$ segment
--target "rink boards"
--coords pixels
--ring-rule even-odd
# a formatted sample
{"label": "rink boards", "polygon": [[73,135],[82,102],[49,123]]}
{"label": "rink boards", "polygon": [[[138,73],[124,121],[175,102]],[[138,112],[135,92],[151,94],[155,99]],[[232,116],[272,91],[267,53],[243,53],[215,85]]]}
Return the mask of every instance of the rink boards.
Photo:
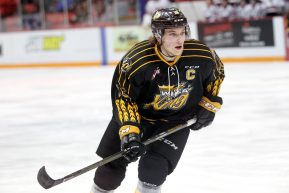
{"label": "rink boards", "polygon": [[[53,67],[74,66],[92,66],[116,64],[128,50],[136,43],[148,38],[151,33],[149,29],[138,26],[121,26],[116,27],[69,29],[21,32],[5,33],[0,34],[0,68],[27,67],[49,66]],[[287,38],[285,33],[284,20],[281,16],[270,20],[273,28],[270,44],[266,45],[267,37],[263,37],[261,32],[268,29],[254,26],[250,26],[250,22],[243,22],[242,27],[246,27],[239,33],[242,33],[247,42],[243,43],[243,47],[226,45],[224,46],[217,46],[216,50],[224,62],[247,62],[286,61],[286,44]],[[221,24],[217,27],[210,27],[214,30],[220,29],[220,32],[216,31],[212,32],[208,26],[205,32],[206,38],[205,40],[217,42],[224,42],[230,39],[234,40],[239,37],[234,37],[234,27],[233,29],[230,22],[225,24]],[[200,25],[196,23],[190,23],[191,33],[191,38],[200,39]],[[265,42],[263,47],[261,44],[254,46],[246,46],[250,43],[260,43]]]}

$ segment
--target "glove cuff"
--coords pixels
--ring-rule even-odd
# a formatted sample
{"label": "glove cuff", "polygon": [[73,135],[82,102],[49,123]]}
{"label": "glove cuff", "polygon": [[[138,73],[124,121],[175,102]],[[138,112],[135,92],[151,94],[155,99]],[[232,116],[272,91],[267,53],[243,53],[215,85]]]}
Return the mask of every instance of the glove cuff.
{"label": "glove cuff", "polygon": [[206,97],[203,96],[200,102],[199,101],[199,106],[200,106],[206,109],[207,110],[212,112],[215,113],[219,110],[220,110],[221,106],[221,104],[217,102],[213,102]]}
{"label": "glove cuff", "polygon": [[126,125],[122,126],[119,130],[119,134],[120,138],[121,141],[123,137],[129,134],[133,133],[140,134],[140,130],[137,126],[131,125]]}

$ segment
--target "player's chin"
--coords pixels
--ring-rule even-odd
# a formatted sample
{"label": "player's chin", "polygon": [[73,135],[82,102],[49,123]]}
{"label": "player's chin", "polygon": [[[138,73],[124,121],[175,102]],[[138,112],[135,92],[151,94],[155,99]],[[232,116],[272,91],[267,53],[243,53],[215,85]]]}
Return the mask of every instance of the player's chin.
{"label": "player's chin", "polygon": [[183,47],[176,47],[174,50],[174,54],[177,55],[181,55],[183,51]]}

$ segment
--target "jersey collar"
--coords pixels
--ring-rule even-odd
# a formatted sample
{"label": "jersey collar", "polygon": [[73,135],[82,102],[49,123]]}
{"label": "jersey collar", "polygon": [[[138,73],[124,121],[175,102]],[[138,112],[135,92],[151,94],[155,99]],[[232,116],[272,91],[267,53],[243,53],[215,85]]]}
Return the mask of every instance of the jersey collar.
{"label": "jersey collar", "polygon": [[157,55],[161,60],[167,64],[167,65],[172,66],[178,61],[181,56],[176,56],[176,58],[172,61],[168,61],[164,59],[166,58],[163,57],[158,49],[158,47],[156,43],[154,48]]}

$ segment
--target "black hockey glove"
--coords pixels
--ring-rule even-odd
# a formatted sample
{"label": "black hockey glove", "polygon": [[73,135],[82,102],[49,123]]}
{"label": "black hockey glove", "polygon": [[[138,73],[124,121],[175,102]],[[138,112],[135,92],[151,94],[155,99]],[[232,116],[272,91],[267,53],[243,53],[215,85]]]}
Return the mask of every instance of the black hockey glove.
{"label": "black hockey glove", "polygon": [[201,107],[197,113],[197,119],[196,123],[195,123],[192,125],[190,127],[191,130],[198,130],[204,127],[208,126],[213,122],[215,115],[215,113],[210,111],[206,109]]}
{"label": "black hockey glove", "polygon": [[123,136],[121,142],[121,149],[124,153],[123,157],[129,161],[129,162],[133,162],[138,160],[138,157],[144,154],[145,152],[145,147],[143,143],[141,142],[140,135],[136,133],[130,133],[130,134]]}
{"label": "black hockey glove", "polygon": [[199,108],[196,114],[197,119],[196,123],[190,126],[189,126],[191,130],[198,130],[204,127],[208,126],[213,122],[215,115],[215,114],[221,107],[222,103],[222,99],[218,97],[217,97],[219,102],[213,102],[209,99],[207,97],[203,96],[201,100],[198,105],[199,105]]}

